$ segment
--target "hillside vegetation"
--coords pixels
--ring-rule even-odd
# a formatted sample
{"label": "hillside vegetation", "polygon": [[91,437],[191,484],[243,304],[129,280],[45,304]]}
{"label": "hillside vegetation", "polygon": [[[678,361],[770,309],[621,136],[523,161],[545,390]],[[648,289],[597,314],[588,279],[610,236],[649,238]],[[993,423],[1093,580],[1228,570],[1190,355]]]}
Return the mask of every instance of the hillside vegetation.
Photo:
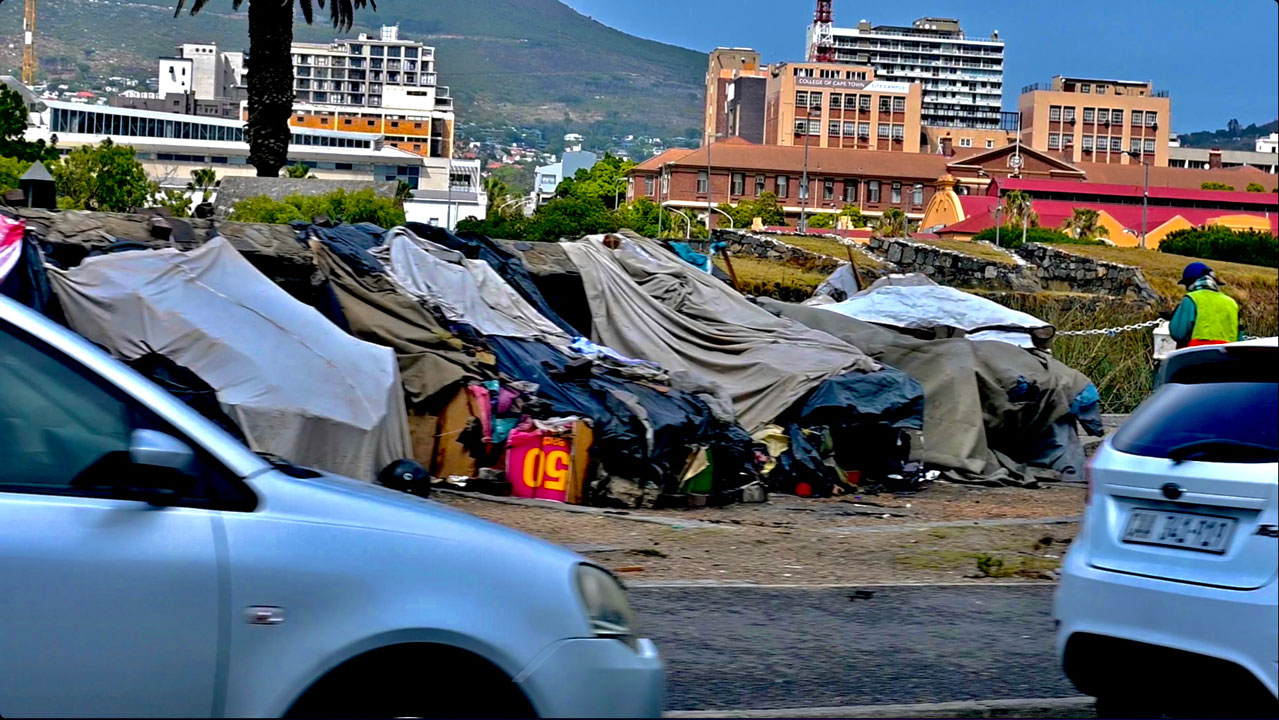
{"label": "hillside vegetation", "polygon": [[[435,46],[441,84],[450,86],[463,122],[527,125],[571,117],[574,123],[615,125],[619,132],[681,135],[699,126],[705,58],[701,53],[628,35],[588,18],[556,0],[379,0],[377,12],[358,12],[351,37],[360,32],[376,33],[382,24],[400,24],[401,36]],[[247,47],[247,11],[233,14],[231,0],[215,0],[199,15],[173,18],[174,0],[40,0],[38,45],[42,77],[76,75],[78,66],[87,66],[93,76],[154,77],[157,57],[173,55],[175,45],[185,42],[213,42],[230,51]],[[19,73],[23,4],[11,2],[0,8],[0,34],[12,40],[0,46],[0,72]],[[322,43],[335,38],[335,31],[318,17],[315,26],[296,25],[296,40]]]}

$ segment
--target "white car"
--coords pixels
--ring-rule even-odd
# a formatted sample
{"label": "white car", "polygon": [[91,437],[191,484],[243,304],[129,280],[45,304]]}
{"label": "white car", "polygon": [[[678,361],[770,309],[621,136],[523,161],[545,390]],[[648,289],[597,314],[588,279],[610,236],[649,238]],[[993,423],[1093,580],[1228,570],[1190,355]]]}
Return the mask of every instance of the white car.
{"label": "white car", "polygon": [[1279,586],[1276,579],[1279,557],[1279,344],[1270,339],[1188,349],[1170,354],[1160,371],[1160,386],[1088,463],[1089,498],[1078,536],[1066,558],[1055,602],[1058,654],[1067,675],[1081,692],[1097,697],[1101,716],[1148,717],[1163,713],[1214,716],[1237,712],[1279,715]]}

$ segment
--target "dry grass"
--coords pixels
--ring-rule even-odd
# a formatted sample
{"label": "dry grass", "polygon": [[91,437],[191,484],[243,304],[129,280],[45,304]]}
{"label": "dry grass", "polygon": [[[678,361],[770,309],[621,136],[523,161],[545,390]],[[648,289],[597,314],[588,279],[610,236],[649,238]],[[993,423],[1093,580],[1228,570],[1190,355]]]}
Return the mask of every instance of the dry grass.
{"label": "dry grass", "polygon": [[[1279,269],[1213,260],[1206,261],[1226,284],[1222,289],[1240,303],[1241,323],[1248,334],[1266,336],[1279,334]],[[1139,267],[1156,291],[1169,300],[1170,306],[1180,300],[1185,290],[1177,284],[1184,267],[1196,258],[1137,248],[1122,248],[1107,246],[1073,245],[1059,248],[1095,259]]]}
{"label": "dry grass", "polygon": [[[840,261],[846,261],[849,255],[848,248],[840,242],[828,238],[818,237],[787,236],[783,237],[773,236],[777,241],[830,257]],[[878,269],[886,267],[883,263],[855,249],[852,253],[857,268]]]}
{"label": "dry grass", "polygon": [[966,241],[939,239],[916,239],[915,242],[950,251],[1006,265],[1015,265],[1016,261],[1007,253],[986,244]]}
{"label": "dry grass", "polygon": [[[811,297],[815,290],[825,279],[828,274],[798,268],[788,263],[740,256],[732,256],[732,263],[740,286],[739,291],[746,295],[763,296],[791,302],[798,302]],[[728,271],[721,256],[716,256],[714,261],[721,269]]]}

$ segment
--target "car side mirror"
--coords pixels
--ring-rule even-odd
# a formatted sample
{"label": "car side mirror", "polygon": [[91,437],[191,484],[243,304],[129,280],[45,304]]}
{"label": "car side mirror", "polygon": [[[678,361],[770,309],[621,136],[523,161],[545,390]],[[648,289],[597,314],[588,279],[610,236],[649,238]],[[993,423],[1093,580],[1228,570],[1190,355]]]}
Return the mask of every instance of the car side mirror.
{"label": "car side mirror", "polygon": [[153,505],[169,505],[187,495],[193,487],[198,465],[195,453],[185,442],[159,431],[139,429],[133,432],[130,438],[129,455],[132,466],[119,489],[124,497],[145,501]]}

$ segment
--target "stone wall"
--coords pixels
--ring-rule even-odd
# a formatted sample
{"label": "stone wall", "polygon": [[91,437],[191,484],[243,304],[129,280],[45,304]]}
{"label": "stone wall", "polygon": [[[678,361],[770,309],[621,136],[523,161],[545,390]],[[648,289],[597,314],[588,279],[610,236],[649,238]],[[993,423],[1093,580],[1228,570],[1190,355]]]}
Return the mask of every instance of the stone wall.
{"label": "stone wall", "polygon": [[729,242],[728,249],[733,255],[783,262],[797,267],[822,273],[832,272],[847,261],[835,258],[784,243],[775,239],[741,231],[725,230],[717,230],[714,234],[714,241]]}
{"label": "stone wall", "polygon": [[985,259],[899,238],[872,238],[868,246],[873,252],[899,267],[906,273],[921,273],[941,284],[957,287],[1034,292],[1042,289],[1030,268],[1011,255],[1006,262]]}
{"label": "stone wall", "polygon": [[1060,248],[1040,244],[1028,243],[1015,251],[1030,264],[1041,285],[1050,290],[1062,290],[1122,297],[1152,303],[1162,302],[1162,298],[1150,285],[1139,268],[1089,258]]}

